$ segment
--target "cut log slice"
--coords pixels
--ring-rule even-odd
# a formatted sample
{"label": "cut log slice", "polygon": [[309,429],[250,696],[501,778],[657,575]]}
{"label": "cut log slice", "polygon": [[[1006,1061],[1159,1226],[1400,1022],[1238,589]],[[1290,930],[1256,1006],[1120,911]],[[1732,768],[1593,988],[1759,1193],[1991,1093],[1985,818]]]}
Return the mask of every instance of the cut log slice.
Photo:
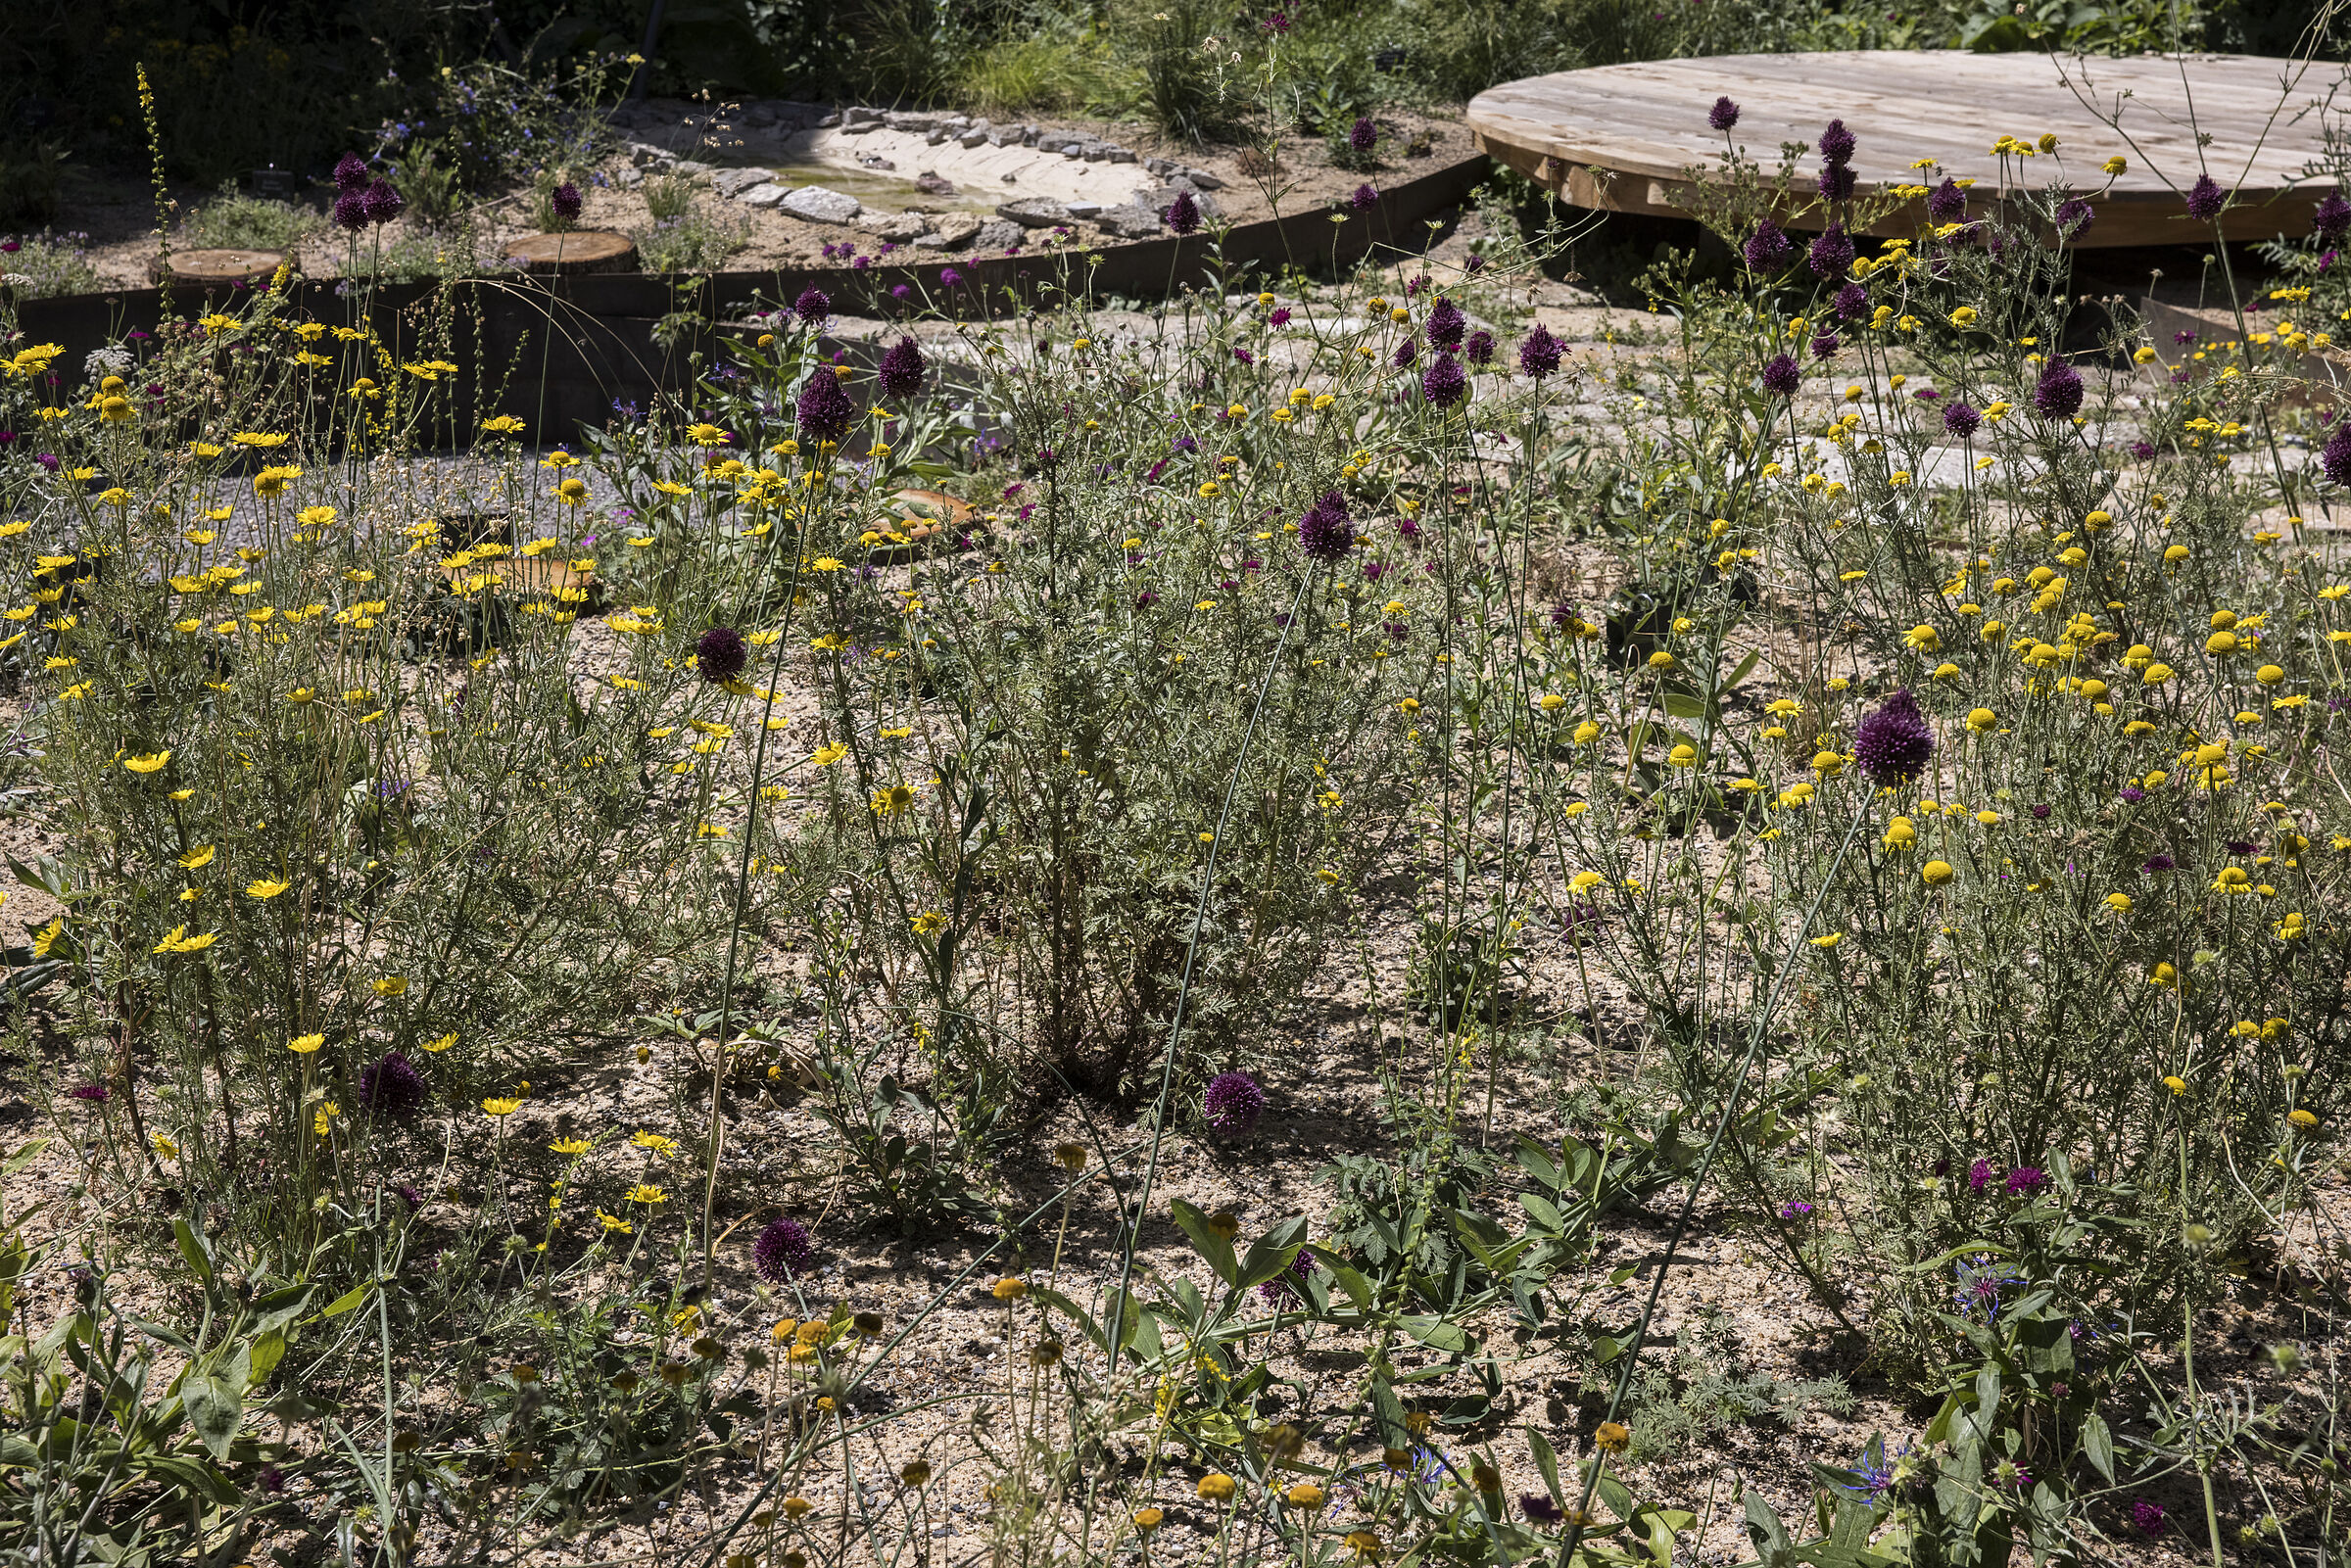
{"label": "cut log slice", "polygon": [[571,276],[634,271],[639,266],[636,246],[625,234],[610,231],[585,230],[531,235],[505,244],[504,256],[530,274]]}
{"label": "cut log slice", "polygon": [[285,253],[264,250],[228,249],[204,249],[171,253],[168,259],[158,259],[149,262],[149,274],[158,284],[168,280],[175,286],[213,288],[266,283],[287,260]]}

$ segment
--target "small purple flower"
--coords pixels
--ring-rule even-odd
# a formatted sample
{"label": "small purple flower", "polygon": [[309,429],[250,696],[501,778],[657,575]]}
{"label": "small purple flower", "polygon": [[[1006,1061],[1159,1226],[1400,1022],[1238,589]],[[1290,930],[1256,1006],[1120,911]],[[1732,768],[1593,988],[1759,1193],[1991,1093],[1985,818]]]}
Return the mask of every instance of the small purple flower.
{"label": "small purple flower", "polygon": [[1915,780],[1931,760],[1936,747],[1934,735],[1911,692],[1905,688],[1891,692],[1885,701],[1861,720],[1855,731],[1854,753],[1861,768],[1877,785],[1888,786]]}
{"label": "small purple flower", "polygon": [[2060,233],[2076,239],[2087,233],[2094,221],[2094,209],[2086,201],[2076,197],[2060,204],[2054,215],[2056,225]]}
{"label": "small purple flower", "polygon": [[2173,856],[2159,853],[2142,862],[2141,869],[2142,873],[2153,875],[2174,872],[2177,868],[2177,863]]}
{"label": "small purple flower", "polygon": [[1818,139],[1817,147],[1825,163],[1835,166],[1848,164],[1857,148],[1857,138],[1841,119],[1833,119]]}
{"label": "small purple flower", "polygon": [[832,307],[829,296],[821,290],[811,286],[798,296],[792,307],[793,313],[804,323],[813,325],[822,322],[830,315]]}
{"label": "small purple flower", "polygon": [[1834,308],[1841,318],[1848,320],[1861,318],[1870,309],[1866,288],[1856,282],[1850,282],[1842,287],[1834,298]]}
{"label": "small purple flower", "polygon": [[2126,803],[2138,804],[2146,798],[2146,790],[2135,785],[2125,785],[2120,792],[2121,797]]}
{"label": "small purple flower", "polygon": [[1468,378],[1460,362],[1449,353],[1440,353],[1432,360],[1422,376],[1422,395],[1429,403],[1441,408],[1449,407],[1463,400],[1468,392]]}
{"label": "small purple flower", "polygon": [[421,1190],[412,1184],[401,1183],[391,1188],[394,1194],[411,1214],[423,1207],[425,1199]]}
{"label": "small purple flower", "polygon": [[2051,809],[2046,803],[2035,803],[2029,808],[2032,816],[2037,820],[2045,820],[2051,815]]}
{"label": "small purple flower", "polygon": [[1398,346],[1392,357],[1393,364],[1400,368],[1413,364],[1416,360],[1418,341],[1416,337],[1407,337]]}
{"label": "small purple flower", "polygon": [[1287,324],[1292,317],[1292,310],[1286,306],[1277,308],[1271,312],[1268,319],[1270,325],[1277,328]]}
{"label": "small purple flower", "polygon": [[1451,348],[1461,344],[1466,329],[1466,315],[1450,299],[1439,298],[1432,307],[1424,324],[1424,335],[1432,346]]}
{"label": "small purple flower", "polygon": [[1742,246],[1742,254],[1751,267],[1759,272],[1776,273],[1786,265],[1793,250],[1785,232],[1767,218],[1759,221],[1753,231]]}
{"label": "small purple flower", "polygon": [[1990,1183],[1992,1173],[1992,1167],[1988,1160],[1980,1158],[1972,1163],[1968,1176],[1968,1184],[1971,1192],[1981,1192]]}
{"label": "small purple flower", "polygon": [[2157,449],[2150,443],[2142,440],[2133,442],[2129,450],[2135,458],[2141,461],[2152,460],[2157,454]]}
{"label": "small purple flower", "polygon": [[1965,218],[1968,200],[1967,193],[1954,178],[1947,177],[1928,196],[1928,212],[1930,219],[1938,225],[1960,221]]}
{"label": "small purple flower", "polygon": [[2339,244],[2351,230],[2351,201],[2347,201],[2340,190],[2329,191],[2316,206],[2313,215],[2314,233],[2324,242],[2330,245]]}
{"label": "small purple flower", "polygon": [[574,221],[580,216],[583,207],[582,195],[576,185],[566,182],[555,187],[550,198],[552,212],[557,220],[567,223]]}
{"label": "small purple flower", "polygon": [[1780,1218],[1789,1221],[1799,1221],[1809,1218],[1815,1212],[1814,1206],[1807,1202],[1797,1200],[1791,1200],[1784,1204],[1780,1212]]}
{"label": "small purple flower", "polygon": [[1817,189],[1825,200],[1833,202],[1849,199],[1856,187],[1856,175],[1850,167],[1843,165],[1829,165],[1821,169],[1816,180]]}
{"label": "small purple flower", "polygon": [[2048,1178],[2045,1172],[2039,1167],[2026,1166],[2013,1169],[2007,1174],[2004,1184],[2005,1195],[2009,1198],[2028,1197],[2038,1193],[2048,1185]]}
{"label": "small purple flower", "polygon": [[1177,193],[1170,207],[1163,212],[1163,220],[1169,229],[1179,236],[1188,235],[1199,229],[1202,219],[1198,205],[1188,189]]}
{"label": "small purple flower", "polygon": [[365,161],[355,153],[347,153],[338,162],[333,170],[333,179],[339,193],[349,193],[364,190],[369,178]]}
{"label": "small purple flower", "polygon": [[719,626],[706,630],[696,641],[696,666],[702,679],[712,683],[723,683],[740,678],[747,663],[748,649],[744,639],[734,628]]}
{"label": "small purple flower", "polygon": [[1267,1105],[1266,1093],[1245,1072],[1228,1070],[1214,1077],[1206,1088],[1203,1100],[1203,1115],[1210,1127],[1221,1136],[1239,1137],[1248,1135],[1258,1122]]}
{"label": "small purple flower", "polygon": [[2138,1498],[2134,1501],[2132,1508],[2132,1519],[2135,1527],[2149,1538],[2162,1536],[2168,1528],[2168,1515],[2164,1505],[2147,1498]]}
{"label": "small purple flower", "polygon": [[753,1250],[755,1265],[762,1277],[775,1284],[785,1284],[796,1275],[804,1274],[815,1261],[816,1252],[811,1233],[798,1221],[785,1215],[772,1221],[757,1235]]}
{"label": "small purple flower", "polygon": [[1470,334],[1463,351],[1464,356],[1470,364],[1481,367],[1491,362],[1497,350],[1495,340],[1491,332],[1481,329]]}
{"label": "small purple flower", "polygon": [[428,1088],[422,1075],[401,1051],[395,1049],[373,1064],[362,1067],[359,1083],[359,1100],[371,1112],[397,1121],[407,1121],[420,1110],[428,1097]]}
{"label": "small purple flower", "polygon": [[332,218],[336,225],[346,230],[355,232],[366,226],[367,221],[364,191],[356,190],[343,190],[337,197],[332,207]]}
{"label": "small purple flower", "polygon": [[1537,324],[1523,341],[1518,356],[1520,370],[1538,382],[1559,370],[1564,347],[1544,325]]}
{"label": "small purple flower", "polygon": [[2351,420],[2339,422],[2322,451],[2322,467],[2328,481],[2338,487],[2351,487]]}
{"label": "small purple flower", "polygon": [[366,222],[380,226],[399,216],[405,207],[405,202],[398,190],[387,181],[379,178],[368,186],[362,197],[362,208]]}
{"label": "small purple flower", "polygon": [[913,395],[923,389],[927,372],[923,356],[915,340],[910,336],[902,336],[899,341],[884,354],[878,367],[881,386],[888,397],[902,398]]}
{"label": "small purple flower", "polygon": [[1349,199],[1349,206],[1358,213],[1367,212],[1379,202],[1379,193],[1370,183],[1362,183],[1352,194]]}
{"label": "small purple flower", "polygon": [[1361,117],[1355,121],[1348,134],[1349,148],[1358,155],[1367,155],[1373,151],[1379,138],[1378,128],[1370,117]]}
{"label": "small purple flower", "polygon": [[1259,1285],[1259,1293],[1262,1298],[1277,1304],[1287,1301],[1303,1299],[1303,1294],[1298,1288],[1298,1282],[1316,1272],[1316,1262],[1311,1253],[1302,1246],[1283,1274]]}
{"label": "small purple flower", "polygon": [[1793,357],[1784,354],[1776,356],[1765,364],[1761,372],[1761,384],[1766,391],[1781,397],[1792,397],[1800,385],[1800,368]]}
{"label": "small purple flower", "polygon": [[2064,361],[2054,359],[2049,362],[2037,382],[2032,396],[2035,408],[2041,417],[2052,420],[2072,418],[2082,406],[2085,391],[2082,376]]}
{"label": "small purple flower", "polygon": [[1564,1519],[1564,1510],[1549,1495],[1541,1493],[1529,1493],[1520,1495],[1519,1501],[1522,1511],[1531,1522],[1543,1525],[1557,1525]]}
{"label": "small purple flower", "polygon": [[1955,401],[1943,409],[1943,422],[1945,432],[1964,441],[1972,437],[1981,424],[1982,414],[1979,410],[1964,401]]}
{"label": "small purple flower", "polygon": [[1824,332],[1816,335],[1810,341],[1810,351],[1814,358],[1824,360],[1833,356],[1841,346],[1841,338],[1835,332]]}
{"label": "small purple flower", "polygon": [[1718,132],[1729,132],[1737,123],[1740,117],[1740,107],[1725,95],[1718,97],[1708,114],[1708,122],[1711,128]]}
{"label": "small purple flower", "polygon": [[955,267],[942,267],[939,276],[940,287],[951,289],[960,285],[964,277]]}
{"label": "small purple flower", "polygon": [[103,1103],[108,1100],[111,1092],[107,1084],[93,1082],[78,1085],[68,1092],[70,1098],[94,1103]]}
{"label": "small purple flower", "polygon": [[2188,216],[2199,221],[2211,221],[2219,216],[2227,203],[2228,193],[2208,173],[2199,175],[2187,194],[2185,204]]}
{"label": "small purple flower", "polygon": [[845,435],[855,414],[855,407],[840,378],[830,367],[818,366],[798,393],[795,404],[795,417],[801,433],[813,439],[838,442]]}
{"label": "small purple flower", "polygon": [[1343,559],[1355,546],[1356,529],[1341,493],[1334,489],[1324,495],[1301,516],[1298,527],[1299,546],[1310,558],[1327,564]]}
{"label": "small purple flower", "polygon": [[1810,246],[1807,255],[1807,263],[1815,275],[1824,278],[1833,277],[1847,270],[1855,259],[1856,251],[1854,243],[1840,224],[1832,223]]}

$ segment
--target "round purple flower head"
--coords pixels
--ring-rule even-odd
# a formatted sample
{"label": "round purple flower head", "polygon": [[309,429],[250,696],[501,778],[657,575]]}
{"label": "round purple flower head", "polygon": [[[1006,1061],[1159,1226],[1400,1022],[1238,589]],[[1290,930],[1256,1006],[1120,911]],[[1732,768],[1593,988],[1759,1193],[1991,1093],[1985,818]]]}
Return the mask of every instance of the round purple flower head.
{"label": "round purple flower head", "polygon": [[2010,1198],[2034,1195],[2048,1185],[2048,1178],[2044,1171],[2039,1167],[2016,1167],[2007,1174],[2004,1185],[2005,1195]]}
{"label": "round purple flower head", "polygon": [[1740,107],[1726,96],[1719,96],[1708,113],[1708,122],[1711,128],[1718,132],[1729,132],[1737,123],[1740,117]]}
{"label": "round purple flower head", "polygon": [[1943,420],[1945,432],[1964,441],[1970,438],[1980,426],[1982,418],[1981,411],[1963,401],[1955,401],[1943,409]]}
{"label": "round purple flower head", "polygon": [[2218,217],[2226,205],[2228,193],[2208,174],[2200,174],[2185,198],[2186,211],[2190,217],[2199,221],[2209,221]]}
{"label": "round purple flower head", "polygon": [[1947,177],[1928,196],[1928,214],[1931,220],[1939,225],[1962,220],[1966,214],[1968,200],[1966,191],[1951,177]]}
{"label": "round purple flower head", "polygon": [[814,439],[837,442],[846,433],[855,413],[854,405],[837,374],[828,366],[820,366],[810,377],[797,396],[795,405],[796,423],[803,434]]}
{"label": "round purple flower head", "polygon": [[1520,369],[1531,378],[1540,381],[1559,370],[1564,347],[1544,325],[1537,324],[1523,341],[1518,356]]}
{"label": "round purple flower head", "polygon": [[1850,198],[1856,186],[1856,175],[1849,166],[1840,164],[1825,166],[1818,174],[1816,184],[1821,196],[1828,201],[1842,201]]}
{"label": "round purple flower head", "polygon": [[333,205],[332,217],[337,226],[355,232],[364,227],[367,221],[363,190],[353,189],[340,192]]}
{"label": "round purple flower head", "polygon": [[736,629],[721,626],[712,628],[702,634],[696,643],[696,662],[698,673],[707,682],[722,683],[740,678],[747,662],[747,644]]}
{"label": "round purple flower head", "polygon": [[1471,365],[1483,366],[1491,362],[1495,355],[1496,345],[1492,333],[1481,329],[1470,334],[1463,351],[1464,356]]}
{"label": "round purple flower head", "polygon": [[1226,1137],[1244,1137],[1254,1129],[1265,1110],[1267,1101],[1264,1091],[1244,1071],[1228,1070],[1213,1078],[1205,1091],[1202,1110],[1205,1118],[1214,1132]]}
{"label": "round purple flower head", "polygon": [[375,1063],[362,1067],[359,1083],[359,1099],[369,1111],[395,1120],[406,1121],[421,1109],[428,1096],[428,1088],[422,1075],[401,1051],[393,1050]]}
{"label": "round purple flower head", "polygon": [[784,1284],[794,1276],[805,1273],[815,1260],[815,1247],[809,1230],[798,1221],[787,1216],[775,1219],[762,1229],[755,1241],[753,1251],[755,1264],[762,1277],[775,1284]]}
{"label": "round purple flower head", "polygon": [[1809,343],[1810,351],[1815,358],[1824,360],[1834,356],[1841,346],[1841,338],[1835,332],[1823,332],[1814,336]]}
{"label": "round purple flower head", "polygon": [[2339,421],[2322,451],[2322,465],[2327,479],[2337,487],[2351,488],[2351,420]]}
{"label": "round purple flower head", "polygon": [[1356,212],[1367,212],[1376,205],[1379,199],[1379,194],[1375,188],[1367,182],[1360,185],[1349,199],[1349,204]]}
{"label": "round purple flower head", "polygon": [[2159,853],[2142,862],[2142,873],[2153,875],[2167,873],[2176,870],[2177,863],[2172,855]]}
{"label": "round purple flower head", "polygon": [[2060,204],[2054,214],[2056,225],[2061,234],[2077,239],[2087,233],[2094,221],[2094,211],[2088,202],[2076,197]]}
{"label": "round purple flower head", "polygon": [[1378,138],[1378,128],[1370,117],[1361,117],[1355,121],[1348,134],[1348,142],[1351,150],[1358,154],[1368,154],[1375,148]]}
{"label": "round purple flower head", "polygon": [[1324,495],[1301,516],[1298,528],[1300,547],[1310,558],[1326,563],[1335,562],[1347,555],[1354,546],[1356,531],[1341,493],[1334,489]]}
{"label": "round purple flower head", "polygon": [[2132,1508],[2133,1524],[2142,1533],[2150,1537],[2161,1536],[2167,1530],[2168,1518],[2167,1511],[2163,1505],[2148,1498],[2138,1498],[2134,1501]]}
{"label": "round purple flower head", "polygon": [[1841,274],[1851,265],[1856,254],[1855,244],[1841,225],[1832,223],[1810,246],[1807,256],[1807,263],[1814,274],[1825,279]]}
{"label": "round purple flower head", "polygon": [[369,180],[365,162],[357,153],[346,153],[336,165],[332,175],[339,194],[363,190]]}
{"label": "round purple flower head", "polygon": [[887,395],[897,398],[907,397],[922,390],[926,377],[926,367],[919,348],[912,336],[904,336],[883,356],[878,368],[881,386]]}
{"label": "round purple flower head", "polygon": [[576,185],[566,182],[557,186],[551,195],[551,209],[557,219],[564,222],[576,221],[583,209],[583,198]]}
{"label": "round purple flower head", "polygon": [[1259,1294],[1263,1299],[1278,1304],[1289,1300],[1300,1299],[1304,1296],[1298,1288],[1298,1282],[1312,1275],[1316,1270],[1316,1261],[1310,1252],[1302,1246],[1283,1273],[1259,1285]]}
{"label": "round purple flower head", "polygon": [[1202,220],[1199,208],[1191,193],[1187,190],[1178,192],[1171,205],[1162,214],[1166,226],[1177,235],[1189,235],[1199,228]]}
{"label": "round purple flower head", "polygon": [[1849,162],[1857,148],[1857,138],[1841,119],[1833,119],[1818,139],[1817,147],[1825,163],[1834,166],[1843,166]]}
{"label": "round purple flower head", "polygon": [[1742,247],[1742,254],[1751,268],[1760,272],[1776,272],[1785,266],[1792,253],[1792,248],[1784,232],[1768,219],[1762,219]]}
{"label": "round purple flower head", "polygon": [[811,324],[821,322],[831,314],[831,300],[822,290],[810,286],[795,300],[792,309],[801,321]]}
{"label": "round purple flower head", "polygon": [[69,1091],[69,1097],[88,1102],[103,1103],[108,1100],[110,1093],[108,1085],[94,1082],[79,1085]]}
{"label": "round purple flower head", "polygon": [[2314,233],[2327,244],[2336,244],[2351,232],[2351,201],[2347,201],[2340,190],[2330,192],[2317,204],[2313,214]]}
{"label": "round purple flower head", "polygon": [[1462,401],[1468,391],[1468,378],[1461,363],[1449,353],[1439,353],[1429,364],[1422,377],[1422,394],[1429,403],[1439,407],[1449,407]]}
{"label": "round purple flower head", "polygon": [[2081,375],[2063,360],[2052,360],[2044,369],[2033,392],[2034,407],[2044,419],[2069,419],[2078,412],[2084,401],[2085,389]]}
{"label": "round purple flower head", "polygon": [[1908,689],[1897,689],[1878,707],[1861,720],[1855,732],[1854,752],[1861,769],[1877,785],[1888,786],[1915,780],[1931,759],[1936,747],[1935,736]]}
{"label": "round purple flower head", "polygon": [[1765,390],[1777,396],[1790,397],[1797,391],[1800,381],[1800,369],[1796,360],[1788,355],[1777,355],[1765,364],[1761,373],[1761,383]]}
{"label": "round purple flower head", "polygon": [[1417,358],[1418,340],[1415,337],[1407,337],[1398,346],[1392,357],[1393,364],[1400,368],[1413,364]]}
{"label": "round purple flower head", "polygon": [[388,182],[379,178],[369,185],[362,196],[363,213],[367,222],[380,225],[398,217],[406,205],[399,192]]}
{"label": "round purple flower head", "polygon": [[1466,315],[1450,299],[1440,298],[1434,304],[1425,321],[1424,332],[1428,342],[1434,346],[1451,348],[1461,343],[1466,330]]}
{"label": "round purple flower head", "polygon": [[1861,317],[1870,308],[1866,289],[1856,282],[1847,284],[1839,290],[1833,301],[1834,308],[1841,318],[1851,320]]}

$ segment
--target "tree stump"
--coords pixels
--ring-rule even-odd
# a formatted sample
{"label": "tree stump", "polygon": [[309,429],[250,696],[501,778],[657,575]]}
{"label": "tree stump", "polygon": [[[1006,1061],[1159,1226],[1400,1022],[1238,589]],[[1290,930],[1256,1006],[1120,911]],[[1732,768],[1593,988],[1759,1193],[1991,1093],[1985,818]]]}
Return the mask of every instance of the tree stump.
{"label": "tree stump", "polygon": [[503,253],[509,262],[519,262],[523,271],[535,275],[573,276],[637,270],[637,249],[626,235],[610,231],[581,230],[531,235],[505,244]]}
{"label": "tree stump", "polygon": [[208,289],[266,283],[288,259],[283,253],[264,250],[221,249],[201,249],[173,253],[149,263],[149,275],[160,284],[168,279],[173,286]]}

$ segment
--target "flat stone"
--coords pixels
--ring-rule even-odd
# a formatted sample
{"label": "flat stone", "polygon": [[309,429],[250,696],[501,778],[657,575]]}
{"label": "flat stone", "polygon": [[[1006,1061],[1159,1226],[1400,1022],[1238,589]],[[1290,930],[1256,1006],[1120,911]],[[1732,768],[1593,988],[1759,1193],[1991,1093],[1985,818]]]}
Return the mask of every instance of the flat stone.
{"label": "flat stone", "polygon": [[927,195],[944,197],[956,195],[956,187],[951,181],[932,170],[925,170],[918,173],[915,179],[916,188]]}
{"label": "flat stone", "polygon": [[1136,163],[1136,155],[1130,150],[1123,148],[1113,148],[1108,157],[1108,162],[1118,165],[1132,165]]}
{"label": "flat stone", "polygon": [[998,205],[997,212],[1000,217],[1027,228],[1045,228],[1064,224],[1071,220],[1071,210],[1060,202],[1047,198],[1036,197],[1020,199]]}
{"label": "flat stone", "polygon": [[714,176],[713,187],[721,197],[732,199],[753,186],[773,181],[773,170],[759,167],[726,168]]}
{"label": "flat stone", "polygon": [[1181,171],[1198,189],[1208,191],[1222,189],[1224,182],[1218,176],[1208,171],[1194,167],[1186,167]]}
{"label": "flat stone", "polygon": [[931,130],[926,136],[926,144],[933,146],[944,145],[950,138],[950,133],[944,128]]}
{"label": "flat stone", "polygon": [[777,207],[789,193],[788,188],[770,181],[763,181],[739,192],[735,198],[740,203],[753,207],[773,209]]}
{"label": "flat stone", "polygon": [[841,135],[862,135],[874,132],[884,128],[879,121],[860,121],[845,123],[840,127]]}
{"label": "flat stone", "polygon": [[936,114],[905,111],[891,111],[883,116],[884,122],[892,130],[904,132],[927,132],[939,127],[942,118]]}
{"label": "flat stone", "polygon": [[842,122],[842,117],[839,111],[824,114],[817,121],[817,125],[821,128],[832,128],[840,126]]}
{"label": "flat stone", "polygon": [[862,123],[879,124],[884,120],[884,112],[873,107],[853,106],[841,112],[843,124],[853,125]]}
{"label": "flat stone", "polygon": [[815,222],[844,224],[853,220],[863,209],[854,197],[813,185],[791,191],[779,201],[779,209],[792,215]]}
{"label": "flat stone", "polygon": [[1065,203],[1067,213],[1074,219],[1084,220],[1094,218],[1102,210],[1102,203],[1081,200]]}
{"label": "flat stone", "polygon": [[999,250],[1025,242],[1029,232],[1020,224],[1000,219],[984,223],[974,236],[974,246],[985,250]]}
{"label": "flat stone", "polygon": [[1164,222],[1159,213],[1139,205],[1128,204],[1103,208],[1092,219],[1102,228],[1124,239],[1140,239],[1154,237],[1164,232]]}
{"label": "flat stone", "polygon": [[975,127],[963,131],[956,139],[960,145],[966,148],[974,148],[991,141],[991,133],[985,129]]}
{"label": "flat stone", "polygon": [[958,250],[971,244],[984,227],[983,220],[976,214],[968,213],[952,213],[938,216],[932,231],[912,241],[917,248],[942,250]]}
{"label": "flat stone", "polygon": [[894,161],[879,154],[870,152],[858,154],[857,161],[861,166],[884,171],[894,171],[897,166]]}
{"label": "flat stone", "polygon": [[885,240],[899,243],[912,242],[921,236],[929,226],[929,221],[923,214],[911,213],[880,214],[869,210],[859,215],[856,226]]}

